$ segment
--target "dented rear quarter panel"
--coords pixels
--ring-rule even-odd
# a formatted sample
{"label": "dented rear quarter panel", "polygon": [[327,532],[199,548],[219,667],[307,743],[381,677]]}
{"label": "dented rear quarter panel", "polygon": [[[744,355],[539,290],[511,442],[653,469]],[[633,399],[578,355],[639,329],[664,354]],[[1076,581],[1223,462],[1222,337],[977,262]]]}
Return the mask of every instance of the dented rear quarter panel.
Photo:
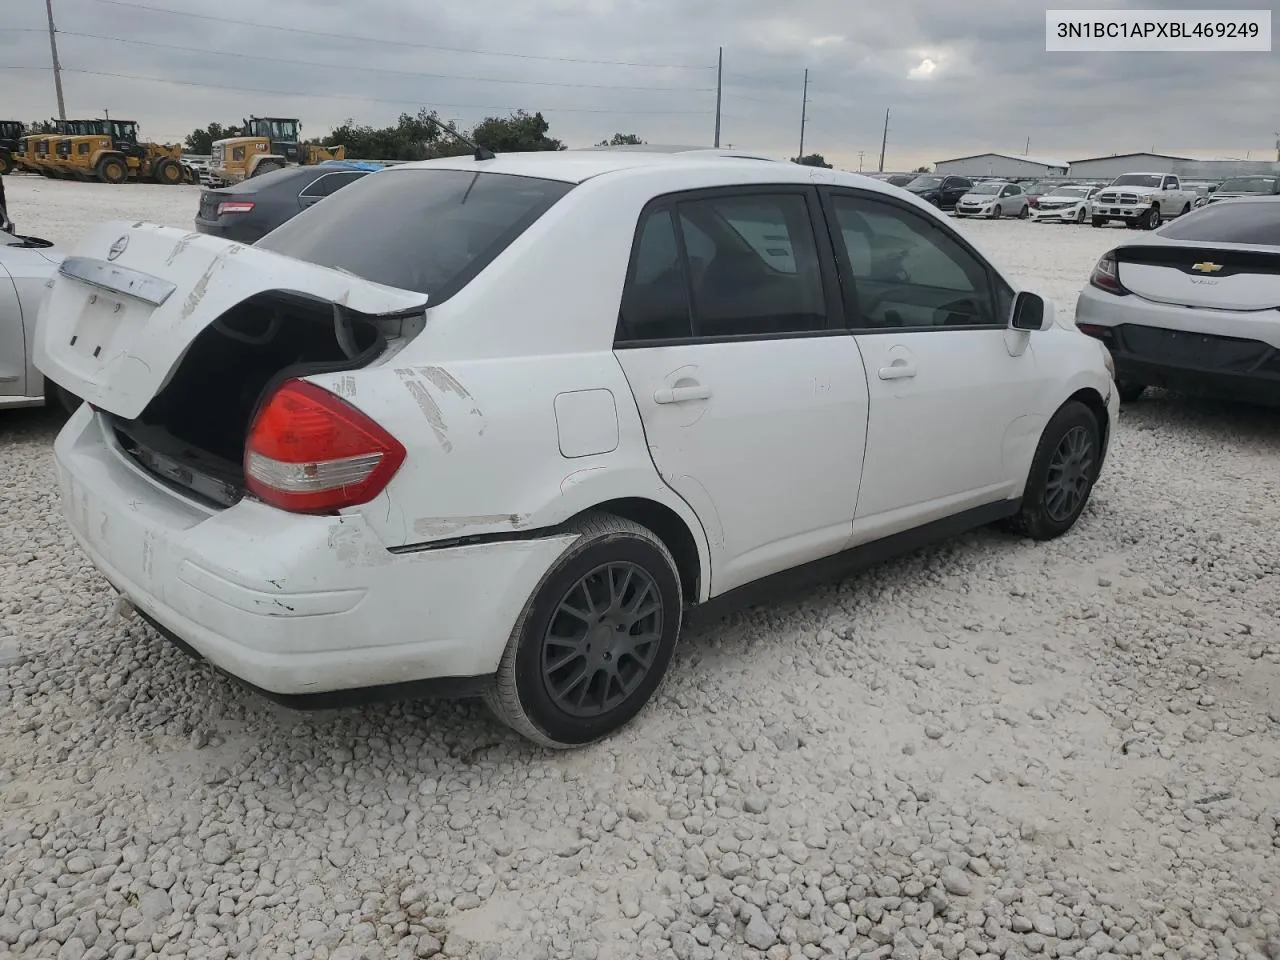
{"label": "dented rear quarter panel", "polygon": [[[405,547],[480,535],[527,534],[553,528],[585,510],[616,498],[646,498],[668,507],[684,520],[700,549],[703,585],[710,583],[705,536],[697,516],[659,477],[650,457],[639,415],[628,385],[611,351],[580,355],[445,363],[413,362],[409,349],[387,365],[353,372],[315,375],[308,380],[343,397],[391,432],[407,448],[407,459],[385,491],[372,502],[345,512],[359,514],[387,547]],[[561,455],[555,404],[557,394],[590,389],[608,390],[613,396],[618,422],[618,445],[608,452],[571,458]]]}

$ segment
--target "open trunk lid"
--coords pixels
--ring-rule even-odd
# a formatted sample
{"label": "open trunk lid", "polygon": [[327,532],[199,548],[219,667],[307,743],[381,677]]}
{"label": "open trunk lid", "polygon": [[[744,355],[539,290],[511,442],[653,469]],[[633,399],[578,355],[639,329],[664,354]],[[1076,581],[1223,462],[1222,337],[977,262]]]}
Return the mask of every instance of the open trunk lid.
{"label": "open trunk lid", "polygon": [[95,406],[127,420],[136,419],[166,384],[196,337],[231,309],[257,295],[278,292],[324,301],[365,316],[407,316],[424,312],[426,295],[366,281],[351,274],[208,235],[151,224],[116,221],[95,227],[60,267],[40,312],[34,353],[37,368],[56,383]]}

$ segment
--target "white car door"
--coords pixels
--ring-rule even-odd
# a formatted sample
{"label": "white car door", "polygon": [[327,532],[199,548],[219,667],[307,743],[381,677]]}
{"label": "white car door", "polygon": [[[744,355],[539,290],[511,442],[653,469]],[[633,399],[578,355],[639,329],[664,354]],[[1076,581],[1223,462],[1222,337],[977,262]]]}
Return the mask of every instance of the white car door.
{"label": "white car door", "polygon": [[0,263],[0,397],[20,397],[26,395],[27,351],[22,312],[16,286],[4,265]]}
{"label": "white car door", "polygon": [[837,553],[849,545],[866,434],[868,395],[866,376],[855,340],[844,326],[829,237],[819,224],[818,194],[808,186],[701,190],[655,201],[641,216],[619,319],[615,354],[632,388],[654,463],[665,482],[686,500],[701,520],[711,546],[712,592],[717,594],[787,568]]}
{"label": "white car door", "polygon": [[840,266],[845,271],[846,309],[866,365],[870,399],[867,448],[854,524],[856,543],[870,541],[1008,498],[1017,487],[1025,446],[1043,427],[1036,409],[1042,379],[1026,337],[1008,328],[1014,292],[946,223],[885,195],[835,189],[826,194]]}

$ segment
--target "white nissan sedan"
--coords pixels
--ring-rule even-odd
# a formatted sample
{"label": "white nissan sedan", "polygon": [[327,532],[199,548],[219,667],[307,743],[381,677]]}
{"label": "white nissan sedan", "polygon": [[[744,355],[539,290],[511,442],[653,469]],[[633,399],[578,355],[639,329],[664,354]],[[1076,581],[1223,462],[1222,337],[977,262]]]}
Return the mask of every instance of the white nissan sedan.
{"label": "white nissan sedan", "polygon": [[785,572],[832,576],[967,528],[999,521],[1042,541],[1067,532],[1080,516],[1101,468],[1118,406],[1107,351],[1014,283],[928,204],[868,178],[782,162],[634,152],[561,152],[405,163],[352,185],[250,246],[154,225],[121,223],[96,229],[63,265],[41,315],[37,362],[45,374],[87,402],[60,433],[55,451],[65,515],[82,548],[128,603],[168,638],[265,694],[305,708],[376,696],[482,695],[503,721],[540,744],[566,748],[600,739],[635,717],[663,680],[686,615],[714,600],[754,602]]}

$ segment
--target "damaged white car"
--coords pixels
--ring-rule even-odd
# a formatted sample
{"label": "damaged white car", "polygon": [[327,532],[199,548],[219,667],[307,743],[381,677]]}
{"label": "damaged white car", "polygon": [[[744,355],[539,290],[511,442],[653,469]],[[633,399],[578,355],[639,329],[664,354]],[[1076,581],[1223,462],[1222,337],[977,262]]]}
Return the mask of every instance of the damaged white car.
{"label": "damaged white car", "polygon": [[594,741],[628,722],[654,694],[669,664],[686,614],[715,600],[757,602],[784,573],[830,576],[975,526],[1001,520],[1039,540],[1064,534],[1079,518],[1102,465],[1117,405],[1107,352],[1002,273],[927,204],[868,178],[787,164],[641,153],[597,152],[457,158],[393,167],[311,207],[252,247],[144,223],[99,227],[64,264],[41,318],[38,366],[86,401],[55,443],[62,503],[73,534],[104,575],[148,621],[185,648],[269,695],[305,708],[376,695],[481,694],[504,721],[541,744],[566,747]]}

